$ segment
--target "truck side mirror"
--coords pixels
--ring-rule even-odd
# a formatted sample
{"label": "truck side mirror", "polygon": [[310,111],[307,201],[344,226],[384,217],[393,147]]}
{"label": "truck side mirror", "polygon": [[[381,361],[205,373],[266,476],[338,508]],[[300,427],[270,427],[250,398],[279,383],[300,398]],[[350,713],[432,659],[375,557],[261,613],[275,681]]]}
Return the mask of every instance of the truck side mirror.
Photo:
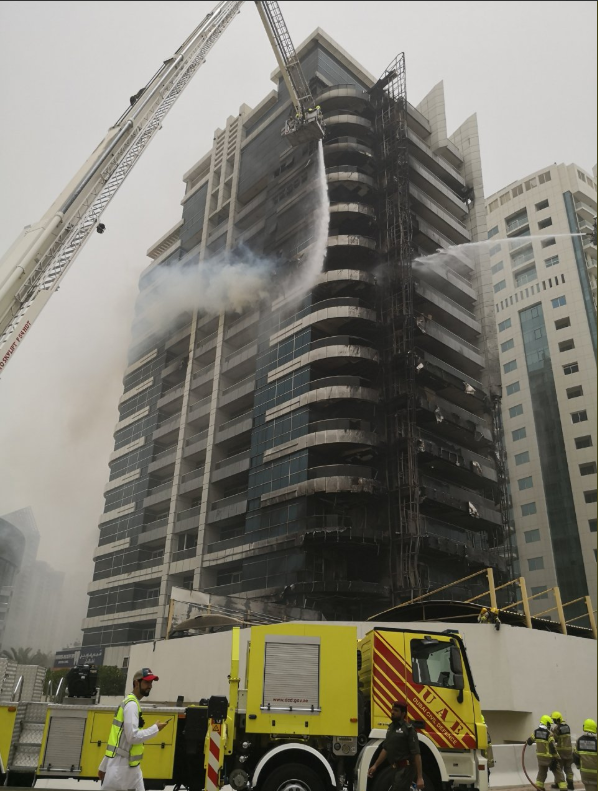
{"label": "truck side mirror", "polygon": [[453,644],[450,648],[450,666],[451,672],[455,675],[462,675],[462,664],[460,651],[458,646]]}

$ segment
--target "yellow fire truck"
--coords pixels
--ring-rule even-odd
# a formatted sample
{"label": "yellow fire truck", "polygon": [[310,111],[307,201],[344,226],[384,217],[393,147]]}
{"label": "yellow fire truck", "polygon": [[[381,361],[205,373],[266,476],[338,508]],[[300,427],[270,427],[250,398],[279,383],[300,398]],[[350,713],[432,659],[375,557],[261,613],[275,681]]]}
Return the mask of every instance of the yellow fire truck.
{"label": "yellow fire truck", "polygon": [[[146,707],[143,714],[147,725],[170,714],[170,724],[146,744],[143,767],[146,788],[159,789],[171,784],[194,791],[215,791],[228,782],[236,791],[253,788],[264,791],[330,791],[346,787],[351,791],[388,791],[392,768],[380,770],[372,781],[367,778],[367,770],[381,749],[394,699],[406,700],[409,718],[419,733],[426,791],[446,791],[454,786],[487,791],[486,761],[481,752],[487,747],[486,730],[462,638],[454,632],[424,633],[402,629],[375,628],[358,641],[356,626],[298,623],[251,627],[244,684],[239,681],[239,629],[233,629],[228,698],[215,696],[187,708]],[[80,705],[71,698],[68,705],[26,704],[0,707],[0,730],[12,731],[12,738],[0,743],[9,785],[32,786],[37,778],[96,779],[114,711],[104,706]],[[41,737],[35,750],[29,750],[29,766],[20,755],[34,744],[31,721],[19,714],[20,705],[37,707]]]}

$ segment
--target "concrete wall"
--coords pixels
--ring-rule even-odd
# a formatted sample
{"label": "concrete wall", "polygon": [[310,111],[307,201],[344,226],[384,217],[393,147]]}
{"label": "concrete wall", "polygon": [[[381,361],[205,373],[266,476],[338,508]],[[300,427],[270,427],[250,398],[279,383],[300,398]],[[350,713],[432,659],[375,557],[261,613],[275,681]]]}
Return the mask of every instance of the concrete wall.
{"label": "concrete wall", "polygon": [[[588,717],[596,718],[597,677],[597,643],[592,640],[504,625],[498,633],[492,626],[426,622],[428,623],[385,624],[395,628],[402,626],[410,630],[439,631],[449,628],[458,629],[464,638],[476,685],[494,744],[524,741],[542,715],[557,709],[564,713],[575,734],[580,734],[583,720]],[[132,675],[139,668],[147,666],[162,679],[153,686],[152,701],[175,702],[178,695],[184,695],[187,702],[194,702],[214,694],[227,694],[231,636],[229,631],[217,634],[135,645],[131,647],[128,686],[132,686]],[[246,647],[250,630],[241,631],[241,679],[244,680]],[[371,623],[355,623],[359,638],[372,628]]]}

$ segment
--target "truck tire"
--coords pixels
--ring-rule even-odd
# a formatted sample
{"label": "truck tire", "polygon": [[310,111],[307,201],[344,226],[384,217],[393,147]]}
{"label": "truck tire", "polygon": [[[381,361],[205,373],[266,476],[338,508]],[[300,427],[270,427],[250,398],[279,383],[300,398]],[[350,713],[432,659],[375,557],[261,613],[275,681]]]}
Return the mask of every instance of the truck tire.
{"label": "truck tire", "polygon": [[322,780],[314,770],[309,767],[294,763],[290,763],[276,768],[269,774],[263,783],[260,783],[260,791],[325,791],[325,786]]}
{"label": "truck tire", "polygon": [[[389,791],[392,787],[394,779],[395,771],[392,767],[388,766],[377,772],[371,784],[371,791]],[[429,775],[423,772],[424,786],[424,791],[441,791],[436,789]]]}

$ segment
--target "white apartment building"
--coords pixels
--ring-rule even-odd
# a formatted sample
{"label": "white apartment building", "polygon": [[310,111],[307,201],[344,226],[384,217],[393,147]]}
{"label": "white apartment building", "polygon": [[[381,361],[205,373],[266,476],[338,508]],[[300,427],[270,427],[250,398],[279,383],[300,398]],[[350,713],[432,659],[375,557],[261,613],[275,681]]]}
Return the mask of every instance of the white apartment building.
{"label": "white apartment building", "polygon": [[[553,606],[552,597],[542,592],[558,584],[564,603],[588,594],[596,601],[596,246],[591,233],[596,210],[596,178],[576,165],[554,164],[513,183],[486,199],[488,236],[503,386],[503,420],[513,516],[521,574],[526,577],[529,593],[539,594],[532,611],[538,614]],[[576,605],[566,608],[567,619],[577,616]]]}

